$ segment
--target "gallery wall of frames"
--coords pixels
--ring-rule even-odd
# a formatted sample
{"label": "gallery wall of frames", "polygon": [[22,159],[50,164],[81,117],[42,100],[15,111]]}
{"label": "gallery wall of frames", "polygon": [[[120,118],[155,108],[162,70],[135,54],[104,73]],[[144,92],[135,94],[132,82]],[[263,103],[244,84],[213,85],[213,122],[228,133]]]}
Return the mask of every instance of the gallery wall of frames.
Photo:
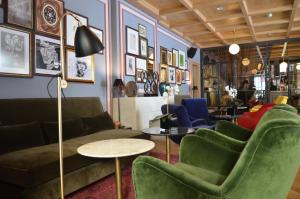
{"label": "gallery wall of frames", "polygon": [[[48,97],[45,89],[49,80],[60,72],[60,35],[59,20],[64,12],[70,12],[78,17],[83,25],[87,25],[99,38],[105,44],[104,40],[105,36],[104,30],[105,26],[105,6],[101,1],[95,0],[89,1],[89,5],[84,5],[84,1],[76,0],[0,0],[0,4],[3,15],[0,19],[3,18],[0,28],[1,55],[0,68],[0,83],[5,82],[6,86],[13,85],[19,81],[19,86],[28,85],[22,90],[29,90],[28,86],[38,84],[42,87],[38,89],[34,94],[28,97]],[[69,85],[71,87],[65,90],[67,96],[98,96],[102,98],[105,104],[106,93],[104,92],[107,86],[102,84],[106,82],[105,67],[105,50],[97,55],[76,59],[74,49],[74,40],[75,32],[78,24],[72,17],[66,16],[65,21],[64,33],[65,43],[66,80],[70,82],[77,82]],[[8,91],[2,90],[5,96],[0,96],[2,98],[10,98]],[[25,93],[21,95],[12,94],[15,98],[27,97]],[[104,89],[99,92],[99,84]],[[52,88],[52,94],[55,95],[55,90]],[[38,94],[39,89],[44,91]],[[9,88],[13,90],[18,90],[15,88]],[[55,84],[51,86],[55,89]],[[96,67],[102,69],[95,69]]]}

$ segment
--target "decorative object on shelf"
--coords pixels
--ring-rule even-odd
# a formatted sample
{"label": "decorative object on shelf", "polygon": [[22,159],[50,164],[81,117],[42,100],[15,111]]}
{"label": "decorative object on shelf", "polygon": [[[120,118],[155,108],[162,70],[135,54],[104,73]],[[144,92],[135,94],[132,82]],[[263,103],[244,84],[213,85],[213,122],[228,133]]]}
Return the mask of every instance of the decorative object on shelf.
{"label": "decorative object on shelf", "polygon": [[184,70],[181,70],[181,84],[185,84],[186,83],[185,72]]}
{"label": "decorative object on shelf", "polygon": [[167,53],[167,64],[170,66],[172,66],[173,62],[172,54],[174,54],[172,52],[168,50]]}
{"label": "decorative object on shelf", "polygon": [[126,47],[127,53],[133,54],[138,56],[140,51],[139,48],[139,32],[136,30],[128,26],[126,26]]}
{"label": "decorative object on shelf", "polygon": [[115,79],[113,86],[114,90],[117,92],[118,102],[118,119],[119,123],[121,120],[120,118],[121,116],[120,109],[121,111],[120,106],[120,95],[121,97],[123,90],[124,92],[125,86],[122,80],[123,79]]}
{"label": "decorative object on shelf", "polygon": [[158,74],[160,74],[159,78],[160,82],[167,82],[168,80],[168,66],[166,65],[160,65],[160,73]]}
{"label": "decorative object on shelf", "polygon": [[193,98],[195,98],[195,91],[196,93],[199,89],[198,86],[194,85],[192,88],[193,94]]}
{"label": "decorative object on shelf", "polygon": [[144,78],[146,71],[145,71],[141,69],[136,69],[136,82],[139,83],[144,83]]}
{"label": "decorative object on shelf", "polygon": [[35,74],[50,75],[56,75],[60,73],[60,67],[61,63],[60,54],[60,40],[58,40],[46,37],[39,35],[35,35]]}
{"label": "decorative object on shelf", "polygon": [[136,82],[132,81],[130,81],[126,84],[125,91],[126,95],[129,97],[135,97],[137,94],[137,88],[138,90]]}
{"label": "decorative object on shelf", "polygon": [[147,60],[142,58],[136,58],[136,68],[139,69],[146,71],[147,69]]}
{"label": "decorative object on shelf", "polygon": [[184,52],[180,50],[179,51],[179,68],[181,69],[185,69],[185,52]]}
{"label": "decorative object on shelf", "polygon": [[59,36],[60,32],[60,28],[59,23],[60,18],[63,14],[64,6],[64,2],[60,0],[36,0],[35,11],[35,17],[36,31],[40,33],[47,34],[54,36]]}
{"label": "decorative object on shelf", "polygon": [[[74,41],[76,30],[79,24],[78,23],[74,18],[69,15],[67,15],[66,20],[66,25],[65,23],[66,28],[65,35],[66,45],[69,46],[73,47],[74,45]],[[77,13],[67,10],[66,12],[70,13],[75,16],[76,16],[78,20],[79,20],[82,25],[87,26],[88,24],[88,18],[84,16],[80,15]]]}
{"label": "decorative object on shelf", "polygon": [[229,47],[229,50],[230,54],[234,55],[238,54],[240,50],[240,46],[239,45],[235,43],[235,28],[234,30],[234,34],[233,32],[234,36],[234,40],[233,45],[232,43]]}
{"label": "decorative object on shelf", "polygon": [[147,53],[148,49],[148,40],[146,38],[140,37],[140,56],[146,58],[148,57],[148,51]]}
{"label": "decorative object on shelf", "polygon": [[146,26],[139,24],[138,27],[139,35],[142,37],[147,38],[147,30]]}
{"label": "decorative object on shelf", "polygon": [[175,84],[176,82],[176,70],[175,72],[176,69],[172,67],[168,67],[168,83],[170,83]]}
{"label": "decorative object on shelf", "polygon": [[181,72],[181,70],[177,69],[176,70],[176,84],[181,85],[182,81]]}
{"label": "decorative object on shelf", "polygon": [[172,54],[173,63],[172,66],[174,67],[178,67],[179,61],[179,51],[176,49],[172,49],[173,56]]}
{"label": "decorative object on shelf", "polygon": [[148,60],[147,67],[147,71],[152,72],[154,71],[154,61],[152,60]]}
{"label": "decorative object on shelf", "polygon": [[242,62],[243,66],[247,66],[251,63],[250,62],[249,58],[246,57],[242,59]]}
{"label": "decorative object on shelf", "polygon": [[142,81],[144,82],[144,96],[158,96],[158,90],[159,80],[159,76],[158,72],[148,72],[144,71],[143,73],[143,77]]}
{"label": "decorative object on shelf", "polygon": [[165,82],[161,82],[159,85],[159,92],[162,97],[165,91],[166,91],[166,86],[170,86],[171,85]]}
{"label": "decorative object on shelf", "polygon": [[280,70],[280,73],[286,73],[288,64],[286,64],[288,63],[283,60],[280,64],[279,66]]}
{"label": "decorative object on shelf", "polygon": [[63,144],[62,111],[62,105],[61,101],[62,93],[62,89],[67,88],[67,82],[65,79],[65,63],[64,38],[63,40],[64,32],[64,28],[63,24],[64,22],[63,18],[68,16],[73,17],[77,22],[77,28],[75,34],[74,40],[75,54],[76,57],[83,57],[90,56],[104,49],[103,45],[94,33],[93,33],[85,26],[80,22],[80,18],[70,12],[66,12],[61,16],[60,21],[60,27],[61,27],[60,31],[61,47],[60,51],[61,55],[60,54],[61,60],[61,75],[57,75],[57,93],[58,115],[58,125],[59,133],[58,137],[59,147],[59,157],[60,179],[60,187],[61,199],[64,199],[64,175],[63,156],[64,158],[63,151]]}
{"label": "decorative object on shelf", "polygon": [[0,26],[0,34],[1,38],[0,43],[0,51],[1,59],[0,66],[0,75],[18,76],[29,77],[31,76],[31,50],[30,52],[31,46],[31,33],[26,31],[20,30],[13,28],[4,26]]}
{"label": "decorative object on shelf", "polygon": [[156,59],[155,58],[154,48],[149,46],[148,47],[148,59],[152,60]]}
{"label": "decorative object on shelf", "polygon": [[[102,44],[103,42],[103,30],[90,26],[89,25],[89,29],[94,33],[95,33],[98,38],[101,42]],[[103,54],[103,51],[100,51],[99,54]]]}
{"label": "decorative object on shelf", "polygon": [[34,3],[33,0],[7,0],[6,3],[5,22],[9,24],[15,25],[30,29],[33,29],[33,7]]}
{"label": "decorative object on shelf", "polygon": [[126,71],[125,69],[126,75],[131,76],[135,76],[136,68],[136,58],[134,56],[126,54],[125,57],[125,61]]}
{"label": "decorative object on shelf", "polygon": [[66,78],[68,81],[72,81],[90,83],[94,83],[94,56],[88,56],[80,58],[75,57],[75,51],[70,49],[66,49]]}
{"label": "decorative object on shelf", "polygon": [[168,64],[167,55],[167,49],[166,48],[161,46],[160,49],[160,64]]}
{"label": "decorative object on shelf", "polygon": [[185,81],[190,81],[190,71],[186,70],[185,73]]}

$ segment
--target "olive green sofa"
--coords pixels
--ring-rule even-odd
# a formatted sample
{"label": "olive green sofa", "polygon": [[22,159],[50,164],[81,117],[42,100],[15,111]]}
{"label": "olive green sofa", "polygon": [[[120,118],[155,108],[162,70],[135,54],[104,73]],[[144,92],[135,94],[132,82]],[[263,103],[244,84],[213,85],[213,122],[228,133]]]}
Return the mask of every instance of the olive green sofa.
{"label": "olive green sofa", "polygon": [[[4,99],[0,101],[0,144],[0,192],[1,198],[44,199],[50,199],[59,198],[60,194],[59,181],[59,156],[57,138],[57,106],[56,99]],[[96,97],[86,97],[82,98],[68,98],[64,100],[62,105],[63,109],[64,151],[65,195],[69,194],[94,182],[114,172],[114,161],[110,159],[95,159],[82,156],[77,153],[77,148],[82,145],[93,141],[116,138],[149,138],[137,131],[113,129],[113,122],[109,116],[101,118],[104,114],[100,100]],[[85,125],[84,121],[90,123],[97,118],[96,123],[88,129],[82,127],[81,123]],[[7,135],[7,129],[11,126],[17,126],[20,131],[8,131],[13,135]],[[124,166],[133,160],[125,157],[122,161]],[[98,125],[102,125],[101,130],[96,132],[92,128]],[[26,125],[23,123],[29,123],[30,128]]]}
{"label": "olive green sofa", "polygon": [[300,164],[300,118],[294,113],[280,109],[272,109],[263,116],[252,135],[241,152],[236,151],[236,140],[224,136],[220,138],[214,134],[209,140],[209,130],[202,133],[204,129],[198,129],[198,135],[193,135],[185,136],[180,146],[180,159],[179,163],[172,165],[160,160],[146,156],[141,156],[136,159],[133,164],[133,177],[136,194],[136,199],[186,199],[188,198],[199,199],[285,199],[291,187]]}

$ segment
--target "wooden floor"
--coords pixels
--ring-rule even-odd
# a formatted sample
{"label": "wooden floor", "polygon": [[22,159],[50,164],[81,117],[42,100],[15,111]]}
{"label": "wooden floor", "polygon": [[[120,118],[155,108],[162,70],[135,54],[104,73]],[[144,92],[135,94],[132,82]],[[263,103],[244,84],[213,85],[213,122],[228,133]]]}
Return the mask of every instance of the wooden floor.
{"label": "wooden floor", "polygon": [[[287,199],[300,199],[300,170],[299,168],[298,174],[299,175],[297,175],[291,190],[288,195]],[[155,152],[165,153],[165,140],[161,138],[153,138],[152,140],[154,141],[156,145],[154,149],[152,150]],[[179,153],[179,145],[175,144],[176,143],[171,142],[171,154],[176,155],[180,154]]]}

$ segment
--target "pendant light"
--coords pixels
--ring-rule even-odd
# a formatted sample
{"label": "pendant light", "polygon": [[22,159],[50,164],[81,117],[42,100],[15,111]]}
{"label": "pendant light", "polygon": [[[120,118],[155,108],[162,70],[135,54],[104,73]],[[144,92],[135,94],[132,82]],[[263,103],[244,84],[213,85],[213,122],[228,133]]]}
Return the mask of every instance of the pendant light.
{"label": "pendant light", "polygon": [[287,70],[287,66],[288,66],[287,62],[285,62],[284,60],[280,63],[279,67],[280,65],[280,72],[285,73]]}
{"label": "pendant light", "polygon": [[229,46],[229,50],[230,54],[235,55],[239,53],[240,49],[239,45],[235,43],[235,28],[234,31],[234,43]]}
{"label": "pendant light", "polygon": [[300,70],[300,63],[297,63],[296,65],[296,69],[299,70]]}

